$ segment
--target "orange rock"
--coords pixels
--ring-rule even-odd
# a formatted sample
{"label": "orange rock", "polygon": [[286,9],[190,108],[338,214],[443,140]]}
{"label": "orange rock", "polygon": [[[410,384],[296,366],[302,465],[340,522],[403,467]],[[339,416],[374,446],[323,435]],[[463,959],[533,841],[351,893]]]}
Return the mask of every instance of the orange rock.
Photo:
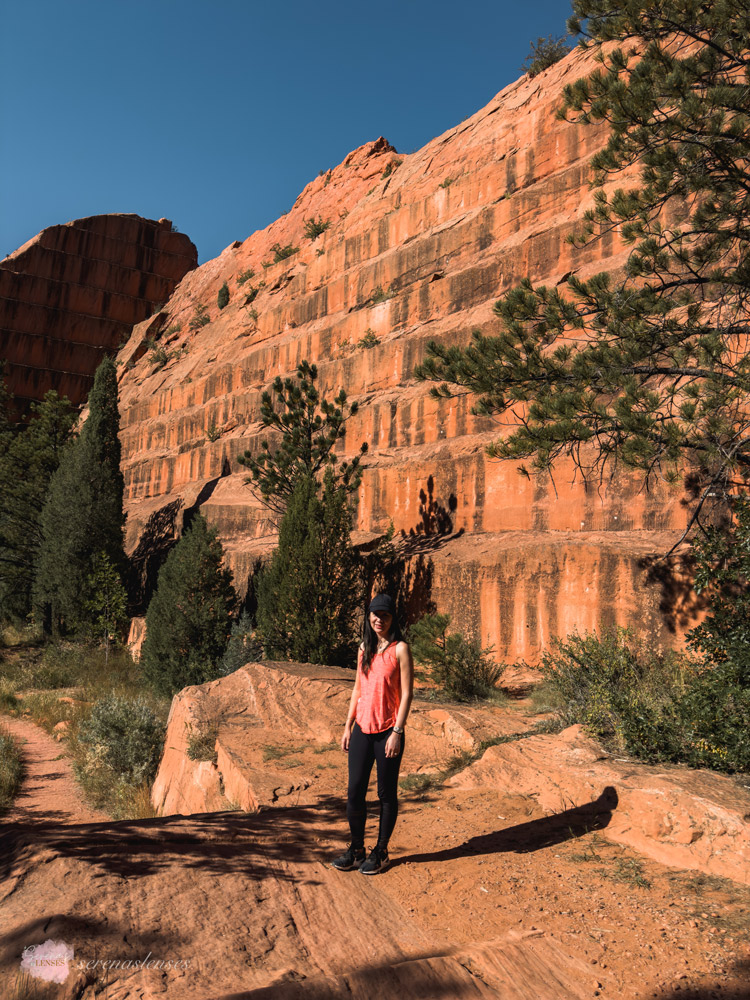
{"label": "orange rock", "polygon": [[[266,663],[250,664],[219,680],[183,689],[174,698],[170,709],[164,752],[152,791],[152,804],[161,815],[198,813],[226,807],[226,799],[250,813],[294,795],[297,800],[303,791],[310,802],[328,788],[328,769],[321,769],[321,754],[330,748],[335,762],[344,763],[339,746],[355,673],[332,666]],[[415,702],[410,715],[408,741],[414,760],[439,765],[461,751],[476,749],[481,739],[525,730],[530,723],[502,709],[482,706],[433,707],[430,703]],[[191,760],[187,753],[190,734],[204,729],[216,734],[216,765]]]}
{"label": "orange rock", "polygon": [[580,726],[572,726],[556,736],[534,736],[522,741],[490,747],[479,760],[446,783],[453,788],[491,788],[497,791],[529,796],[558,820],[562,826],[588,823],[588,829],[602,828],[607,839],[628,846],[660,863],[686,869],[694,869],[750,885],[750,795],[729,778],[714,773],[669,766],[652,766],[614,759],[583,734]]}
{"label": "orange rock", "polygon": [[170,220],[151,221],[132,215],[107,215],[85,218],[46,229],[0,262],[0,356],[7,358],[6,377],[9,388],[21,405],[41,398],[52,387],[78,405],[86,399],[102,354],[116,349],[135,323],[142,321],[168,299],[185,273],[197,265],[197,249],[185,235],[173,232]]}
{"label": "orange rock", "polygon": [[[353,151],[340,166],[310,182],[287,214],[185,276],[160,315],[136,325],[120,356],[122,432],[129,551],[142,546],[166,510],[198,504],[219,533],[240,592],[256,557],[274,547],[276,527],[250,493],[237,455],[261,447],[260,396],[274,376],[290,374],[302,357],[318,363],[320,390],[327,396],[343,387],[360,405],[339,451],[350,458],[366,440],[370,448],[355,515],[358,539],[371,540],[393,524],[408,562],[403,595],[411,619],[423,612],[430,600],[453,617],[454,626],[495,647],[497,659],[535,664],[552,637],[605,624],[633,624],[656,646],[673,646],[700,611],[679,558],[654,577],[650,561],[669,549],[686,523],[681,492],[656,484],[647,492],[638,477],[623,472],[595,488],[583,484],[570,463],[559,463],[555,476],[524,480],[509,463],[487,460],[484,447],[505,429],[471,412],[471,396],[436,400],[411,376],[430,340],[464,344],[473,329],[497,333],[496,299],[526,276],[537,283],[560,284],[571,271],[581,277],[622,267],[627,252],[614,233],[579,251],[564,240],[592,203],[587,162],[606,140],[606,128],[562,123],[555,116],[563,87],[595,68],[591,56],[578,48],[539,79],[522,78],[499,93],[484,109],[412,154],[399,157],[382,137]],[[156,326],[180,326],[161,368],[149,361],[147,344]],[[313,217],[331,222],[314,242],[304,236],[305,221]],[[272,245],[298,247],[298,253],[272,264]],[[223,311],[216,306],[218,290],[226,281],[231,301]],[[369,330],[379,343],[367,348],[362,342]]]}

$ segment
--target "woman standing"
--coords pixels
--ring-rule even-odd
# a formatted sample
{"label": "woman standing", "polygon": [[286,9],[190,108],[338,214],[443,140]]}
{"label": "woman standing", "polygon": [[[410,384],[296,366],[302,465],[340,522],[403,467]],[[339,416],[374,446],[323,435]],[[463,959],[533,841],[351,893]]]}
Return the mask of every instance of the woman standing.
{"label": "woman standing", "polygon": [[[404,749],[404,729],[413,696],[413,664],[409,646],[404,640],[397,621],[395,603],[389,595],[379,594],[371,601],[364,627],[364,638],[359,650],[357,673],[341,744],[342,750],[348,753],[349,775],[347,813],[351,834],[351,842],[346,852],[332,861],[332,866],[343,871],[358,868],[362,874],[374,874],[382,871],[389,865],[388,844],[398,813],[398,776]],[[367,858],[364,845],[367,789],[374,761],[377,765],[377,783],[380,806],[379,832],[376,845]]]}

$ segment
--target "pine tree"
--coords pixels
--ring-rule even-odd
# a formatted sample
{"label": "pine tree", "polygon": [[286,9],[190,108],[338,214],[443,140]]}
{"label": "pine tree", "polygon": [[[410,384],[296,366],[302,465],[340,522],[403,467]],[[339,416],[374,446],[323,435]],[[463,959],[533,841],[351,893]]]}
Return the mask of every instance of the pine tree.
{"label": "pine tree", "polygon": [[268,567],[262,572],[258,585],[257,629],[270,656],[294,661],[345,665],[351,663],[355,647],[355,624],[361,590],[360,574],[350,541],[351,519],[346,485],[336,481],[332,469],[327,469],[321,497],[314,479],[309,476],[300,479],[295,487],[280,526],[279,545]]}
{"label": "pine tree", "polygon": [[106,554],[102,552],[95,555],[90,576],[87,582],[87,591],[89,597],[85,605],[86,618],[92,637],[103,646],[105,653],[105,663],[107,663],[111,646],[121,640],[124,627],[128,621],[127,608],[127,594],[119,573]]}
{"label": "pine tree", "polygon": [[156,590],[147,610],[146,633],[141,655],[141,663],[145,678],[160,693],[170,695],[188,685],[202,683],[220,676],[220,664],[229,639],[236,596],[232,585],[230,572],[223,567],[223,550],[215,528],[209,528],[203,516],[198,513],[178,543],[171,551],[160,571]]}
{"label": "pine tree", "polygon": [[0,616],[22,618],[30,613],[34,566],[41,542],[41,514],[50,480],[58,465],[63,447],[70,436],[75,419],[75,414],[68,400],[51,389],[42,402],[32,404],[30,417],[15,434],[11,434],[6,447],[0,451],[0,562]]}
{"label": "pine tree", "polygon": [[80,622],[86,601],[90,598],[87,587],[96,555],[103,552],[120,574],[125,564],[123,545],[123,478],[120,466],[119,418],[116,369],[111,359],[105,357],[97,370],[88,403],[89,415],[79,437],[67,445],[61,453],[59,466],[51,479],[41,518],[41,542],[35,570],[34,604],[42,613],[46,626],[56,630],[61,626],[74,629]]}
{"label": "pine tree", "polygon": [[298,481],[310,476],[320,482],[326,468],[335,468],[336,479],[350,494],[356,490],[361,478],[361,457],[367,450],[366,442],[361,445],[360,454],[351,461],[338,464],[333,449],[337,441],[344,437],[346,420],[357,413],[358,403],[352,403],[346,413],[346,394],[342,388],[332,403],[322,398],[315,384],[318,377],[317,367],[304,360],[298,365],[296,379],[276,377],[272,387],[275,399],[267,392],[263,393],[261,403],[261,421],[264,427],[276,430],[277,447],[272,450],[267,439],[263,442],[260,454],[255,456],[248,450],[237,460],[252,473],[246,481],[254,486],[262,503],[277,513],[283,514]]}
{"label": "pine tree", "polygon": [[[561,115],[582,123],[609,123],[610,141],[592,160],[595,205],[575,243],[586,243],[617,229],[631,248],[623,279],[600,273],[585,281],[571,274],[566,289],[536,287],[527,279],[497,302],[494,310],[503,323],[499,337],[476,334],[465,349],[429,344],[427,360],[415,370],[416,377],[442,382],[432,390],[435,395],[452,395],[460,385],[478,394],[476,413],[505,414],[517,423],[514,432],[488,449],[490,456],[530,462],[535,471],[550,469],[561,455],[570,456],[584,476],[606,477],[618,463],[640,472],[647,482],[656,475],[676,483],[687,470],[696,489],[688,531],[709,498],[730,504],[734,491],[747,488],[750,475],[750,357],[747,352],[750,317],[750,189],[746,164],[750,159],[749,21],[745,2],[731,0],[697,4],[691,0],[668,0],[655,6],[642,0],[612,5],[602,0],[575,0],[568,30],[596,49],[601,68],[566,88]],[[622,169],[638,164],[641,173],[637,185],[607,193]]]}

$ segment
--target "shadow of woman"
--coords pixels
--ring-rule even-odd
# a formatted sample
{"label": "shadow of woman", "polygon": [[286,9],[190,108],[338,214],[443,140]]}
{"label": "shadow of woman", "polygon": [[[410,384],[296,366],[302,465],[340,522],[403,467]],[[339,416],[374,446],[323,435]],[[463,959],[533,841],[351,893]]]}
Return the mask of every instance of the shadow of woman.
{"label": "shadow of woman", "polygon": [[435,852],[407,855],[392,860],[391,868],[401,864],[450,860],[469,855],[492,854],[506,852],[527,853],[575,839],[589,832],[606,828],[619,801],[616,789],[608,785],[596,799],[580,806],[570,808],[558,813],[489,833],[473,837],[461,844]]}

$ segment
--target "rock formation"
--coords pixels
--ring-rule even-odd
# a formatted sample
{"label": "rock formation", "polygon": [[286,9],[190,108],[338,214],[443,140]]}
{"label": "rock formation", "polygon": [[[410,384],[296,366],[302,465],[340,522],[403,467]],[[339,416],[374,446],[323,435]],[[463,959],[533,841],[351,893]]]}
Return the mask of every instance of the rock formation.
{"label": "rock formation", "polygon": [[[605,139],[605,131],[556,120],[562,86],[592,70],[590,56],[577,50],[534,80],[523,78],[498,94],[485,108],[414,153],[402,157],[382,138],[359,147],[339,166],[309,183],[287,214],[186,276],[160,315],[137,326],[120,356],[122,429],[129,549],[146,551],[152,532],[179,531],[177,508],[198,506],[218,528],[238,587],[243,590],[253,559],[274,545],[274,526],[250,495],[237,455],[260,447],[259,398],[274,376],[292,373],[301,358],[317,362],[324,395],[343,387],[361,407],[349,424],[342,454],[352,456],[364,440],[371,446],[357,506],[356,527],[363,542],[394,526],[411,561],[403,589],[412,616],[432,605],[453,616],[454,625],[495,646],[498,658],[535,660],[553,636],[604,624],[633,624],[658,644],[670,644],[692,615],[678,577],[650,582],[649,558],[668,550],[686,521],[679,490],[643,489],[640,480],[625,474],[597,487],[576,481],[571,466],[562,464],[552,479],[523,480],[512,464],[487,460],[483,447],[504,429],[491,419],[472,416],[470,396],[437,401],[411,376],[430,339],[464,343],[475,327],[489,333],[499,329],[492,308],[499,295],[524,278],[558,285],[571,270],[581,275],[621,266],[625,253],[611,234],[580,252],[564,241],[590,201],[588,160]],[[306,238],[305,225],[311,218],[331,225],[316,238]],[[220,310],[216,294],[226,281],[231,298]],[[149,349],[148,339],[160,338],[161,354]]]}
{"label": "rock formation", "polygon": [[[417,698],[410,714],[404,775],[434,773],[459,753],[476,754],[478,759],[445,783],[448,788],[496,796],[524,796],[562,826],[576,826],[589,814],[588,827],[606,828],[607,840],[629,847],[662,864],[699,871],[750,886],[750,796],[733,779],[710,772],[616,760],[574,726],[557,735],[532,735],[530,719],[511,707],[442,705]],[[186,688],[173,698],[162,760],[152,791],[152,805],[161,815],[206,813],[228,808],[230,802],[249,813],[277,805],[312,808],[336,795],[341,776],[328,770],[342,760],[339,740],[353,685],[352,672],[330,666],[252,663],[217,681]],[[188,749],[192,738],[209,734],[216,760],[195,760]],[[483,845],[481,836],[467,843],[467,849],[479,851]],[[482,744],[502,739],[479,756]]]}
{"label": "rock formation", "polygon": [[168,299],[183,276],[197,265],[197,250],[187,236],[173,231],[170,220],[153,221],[122,214],[91,217],[47,228],[0,262],[0,358],[7,360],[6,380],[21,408],[53,388],[77,405],[86,399],[103,352],[113,352],[134,327]]}

